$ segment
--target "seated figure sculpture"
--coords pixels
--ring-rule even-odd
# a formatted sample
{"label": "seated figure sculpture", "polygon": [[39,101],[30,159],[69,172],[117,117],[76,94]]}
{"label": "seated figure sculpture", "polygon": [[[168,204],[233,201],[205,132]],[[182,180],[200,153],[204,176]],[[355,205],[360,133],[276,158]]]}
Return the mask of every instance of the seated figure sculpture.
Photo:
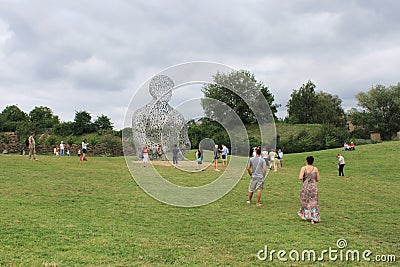
{"label": "seated figure sculpture", "polygon": [[157,75],[149,82],[149,92],[153,99],[151,102],[136,111],[133,116],[132,121],[133,140],[136,148],[141,148],[145,144],[150,147],[156,146],[160,145],[163,150],[170,152],[176,143],[183,154],[192,147],[191,146],[188,136],[186,122],[182,114],[177,111],[168,103],[172,96],[172,90],[174,86],[172,79],[165,75]]}

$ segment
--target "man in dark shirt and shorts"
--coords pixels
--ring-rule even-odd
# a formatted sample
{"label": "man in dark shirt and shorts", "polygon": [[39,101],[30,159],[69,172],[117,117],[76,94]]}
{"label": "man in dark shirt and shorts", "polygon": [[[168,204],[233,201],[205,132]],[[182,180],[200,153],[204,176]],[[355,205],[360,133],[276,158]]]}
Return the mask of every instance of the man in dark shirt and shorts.
{"label": "man in dark shirt and shorts", "polygon": [[249,193],[247,203],[250,204],[252,199],[253,193],[253,192],[257,190],[257,193],[256,206],[261,206],[260,200],[261,196],[261,190],[263,189],[266,172],[267,169],[265,161],[260,155],[261,155],[261,149],[258,147],[256,150],[256,156],[251,158],[249,161],[247,168],[248,172],[251,177],[250,183],[249,186]]}

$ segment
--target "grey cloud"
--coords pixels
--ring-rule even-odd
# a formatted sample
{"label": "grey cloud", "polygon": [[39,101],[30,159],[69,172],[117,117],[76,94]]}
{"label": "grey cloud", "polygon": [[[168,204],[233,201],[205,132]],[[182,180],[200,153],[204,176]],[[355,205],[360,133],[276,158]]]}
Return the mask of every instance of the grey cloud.
{"label": "grey cloud", "polygon": [[[257,78],[269,86],[277,101],[285,106],[292,90],[297,89],[310,78],[320,89],[339,96],[343,101],[343,106],[354,106],[354,96],[357,92],[368,89],[376,83],[397,84],[400,54],[398,46],[400,39],[398,11],[400,7],[400,2],[391,0],[380,2],[370,0],[360,1],[259,1],[115,1],[111,2],[73,1],[3,1],[0,8],[0,109],[17,102],[28,111],[32,105],[48,105],[64,120],[72,120],[74,110],[86,110],[95,114],[110,116],[118,128],[124,115],[122,111],[141,84],[166,67],[188,61],[206,60],[219,62],[241,69],[248,69],[254,72]],[[31,90],[32,98],[39,103],[30,103],[24,96],[27,90]],[[70,100],[64,103],[57,100],[65,97]],[[286,115],[283,107],[280,112],[281,117]],[[80,98],[91,97],[88,102]]]}

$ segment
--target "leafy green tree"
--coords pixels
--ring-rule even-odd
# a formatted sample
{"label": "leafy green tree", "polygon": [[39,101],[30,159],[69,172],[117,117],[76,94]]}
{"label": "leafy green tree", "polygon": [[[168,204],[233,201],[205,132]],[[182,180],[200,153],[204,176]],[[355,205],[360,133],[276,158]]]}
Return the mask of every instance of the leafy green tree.
{"label": "leafy green tree", "polygon": [[102,141],[104,144],[108,152],[109,151],[110,151],[112,156],[116,155],[116,151],[118,147],[122,147],[121,139],[111,134],[107,134],[103,136]]}
{"label": "leafy green tree", "polygon": [[224,144],[230,147],[230,142],[228,134],[224,128],[217,122],[211,120],[207,118],[204,118],[197,122],[193,121],[189,121],[188,126],[188,134],[191,144],[192,148],[198,148],[199,144],[203,139],[208,138],[213,140],[217,144]]}
{"label": "leafy green tree", "polygon": [[74,134],[77,135],[82,135],[82,134],[95,132],[95,127],[93,123],[91,121],[92,117],[91,117],[90,113],[89,113],[85,111],[77,111],[75,112],[74,125]]}
{"label": "leafy green tree", "polygon": [[[255,101],[259,97],[260,93],[265,97],[266,103],[270,108],[273,115],[273,119],[276,118],[275,114],[279,105],[273,104],[274,100],[274,96],[270,92],[267,86],[266,86],[261,82],[256,80],[255,76],[248,71],[241,70],[243,71],[235,71],[228,73],[217,73],[213,78],[214,83],[206,85],[201,89],[205,97],[214,99],[224,103],[234,110],[235,112],[240,118],[244,124],[256,124],[256,117],[251,109],[255,107],[250,103],[245,102],[242,96],[245,96],[246,99],[250,99]],[[218,108],[214,103],[202,100],[202,105],[205,110],[206,115],[210,117],[218,117],[223,118],[225,114],[220,114],[216,116],[215,112],[218,112]]]}
{"label": "leafy green tree", "polygon": [[339,127],[345,127],[346,123],[345,114],[343,109],[341,106],[342,101],[337,95],[333,95],[320,91],[316,95],[317,101],[313,111],[314,115],[314,123],[326,124],[330,124]]}
{"label": "leafy green tree", "polygon": [[309,80],[307,83],[302,85],[298,90],[293,90],[293,91],[287,105],[288,109],[288,116],[286,119],[287,122],[295,124],[316,124],[314,123],[323,124],[331,124],[340,127],[344,127],[346,122],[343,108],[341,106],[342,100],[335,96],[322,91],[316,92],[316,85]]}
{"label": "leafy green tree", "polygon": [[95,147],[98,143],[99,144],[100,141],[97,136],[93,136],[89,139],[89,143],[92,148],[93,156],[95,155]]}
{"label": "leafy green tree", "polygon": [[345,126],[338,127],[333,124],[323,124],[319,132],[317,133],[315,142],[316,142],[320,139],[321,145],[318,149],[325,149],[341,147],[348,139],[350,135]]}
{"label": "leafy green tree", "polygon": [[314,108],[317,102],[317,98],[315,90],[316,87],[315,84],[310,81],[306,82],[308,83],[302,85],[298,90],[293,90],[293,91],[287,105],[288,111],[287,109],[288,115],[287,122],[295,124],[307,124],[314,123]]}
{"label": "leafy green tree", "polygon": [[355,139],[353,138],[360,139],[369,139],[370,135],[368,134],[371,134],[364,129],[362,128],[357,128],[353,130],[350,134],[350,138]]}
{"label": "leafy green tree", "polygon": [[29,137],[31,132],[34,131],[35,133],[35,128],[33,124],[29,121],[25,121],[27,122],[21,122],[17,123],[15,131],[19,138],[19,142],[22,143],[24,143],[27,138]]}
{"label": "leafy green tree", "polygon": [[49,135],[47,139],[45,140],[45,144],[51,147],[57,146],[59,142],[59,138],[60,139],[58,136],[54,135]]}
{"label": "leafy green tree", "polygon": [[37,132],[43,132],[45,129],[52,128],[56,125],[60,123],[59,117],[53,114],[53,112],[50,108],[42,106],[38,107],[36,107],[32,110],[31,110],[29,114],[29,118],[33,125],[34,125],[36,133]]}
{"label": "leafy green tree", "polygon": [[316,131],[310,131],[302,130],[299,132],[290,134],[288,137],[282,138],[281,137],[276,147],[281,147],[287,153],[293,153],[311,151],[315,151],[325,149],[341,147],[345,141],[349,139],[349,132],[345,128],[341,127],[337,127],[331,124],[325,124],[317,127],[320,128]]}
{"label": "leafy green tree", "polygon": [[376,131],[380,133],[383,140],[390,140],[395,133],[400,130],[400,83],[396,84],[398,85],[386,87],[382,85],[377,85],[373,87],[367,92],[361,92],[356,95],[360,109],[353,109],[349,112],[349,116],[353,124],[359,126],[363,126],[370,131]]}
{"label": "leafy green tree", "polygon": [[113,130],[113,124],[110,119],[110,118],[104,115],[100,115],[102,116],[98,116],[96,120],[95,119],[94,124],[97,130]]}
{"label": "leafy green tree", "polygon": [[18,125],[23,124],[28,122],[28,115],[24,112],[16,105],[10,105],[12,106],[7,106],[0,114],[0,131],[2,131],[7,132],[5,131],[15,132],[18,126]]}
{"label": "leafy green tree", "polygon": [[67,136],[72,135],[74,134],[75,126],[74,122],[61,122],[61,123],[54,125],[52,129],[52,132],[57,135],[62,136]]}

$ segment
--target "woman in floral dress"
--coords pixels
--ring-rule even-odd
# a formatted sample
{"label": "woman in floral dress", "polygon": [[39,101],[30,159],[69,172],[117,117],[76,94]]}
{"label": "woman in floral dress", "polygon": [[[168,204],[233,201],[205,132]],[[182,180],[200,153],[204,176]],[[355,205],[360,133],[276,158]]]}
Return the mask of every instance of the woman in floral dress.
{"label": "woman in floral dress", "polygon": [[320,216],[318,200],[318,190],[317,183],[320,179],[319,172],[317,168],[313,166],[314,158],[310,156],[306,158],[306,166],[302,167],[300,171],[299,179],[303,180],[303,184],[301,192],[300,191],[301,208],[298,214],[303,220],[309,220],[313,223],[321,221]]}

